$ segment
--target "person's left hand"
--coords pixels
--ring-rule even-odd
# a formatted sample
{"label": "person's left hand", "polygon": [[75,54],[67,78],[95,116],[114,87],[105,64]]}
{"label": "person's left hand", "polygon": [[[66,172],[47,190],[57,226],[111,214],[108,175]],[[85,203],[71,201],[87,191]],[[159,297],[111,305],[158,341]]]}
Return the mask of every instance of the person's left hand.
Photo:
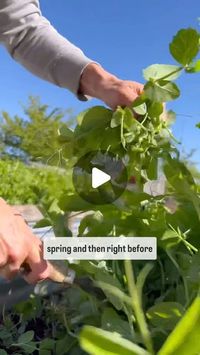
{"label": "person's left hand", "polygon": [[137,82],[132,81],[122,80],[104,70],[102,67],[94,63],[91,63],[85,68],[81,77],[80,82],[79,92],[82,94],[91,96],[99,99],[105,102],[108,106],[114,110],[119,106],[130,106],[137,97],[142,93],[143,89],[143,85]]}

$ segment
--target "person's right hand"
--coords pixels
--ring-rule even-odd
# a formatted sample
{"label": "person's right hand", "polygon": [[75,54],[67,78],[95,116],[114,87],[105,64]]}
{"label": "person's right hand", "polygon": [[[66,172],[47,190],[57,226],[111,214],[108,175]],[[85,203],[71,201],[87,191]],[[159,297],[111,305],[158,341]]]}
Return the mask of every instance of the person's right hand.
{"label": "person's right hand", "polygon": [[20,270],[21,266],[25,263],[29,266],[30,272],[23,275],[25,279],[28,283],[35,283],[38,281],[48,278],[51,273],[51,265],[47,261],[43,259],[42,252],[42,243],[31,231],[23,219],[21,215],[16,213],[4,200],[0,198],[0,276],[1,276],[7,279],[12,279]]}

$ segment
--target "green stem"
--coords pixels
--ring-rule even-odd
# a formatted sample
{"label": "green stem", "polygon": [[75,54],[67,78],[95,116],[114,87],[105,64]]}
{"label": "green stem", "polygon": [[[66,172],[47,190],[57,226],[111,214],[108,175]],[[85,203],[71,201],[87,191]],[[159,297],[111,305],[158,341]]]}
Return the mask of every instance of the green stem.
{"label": "green stem", "polygon": [[165,126],[164,129],[166,129],[171,139],[177,144],[181,144],[181,142],[177,140],[171,132],[168,127]]}
{"label": "green stem", "polygon": [[154,354],[153,346],[151,338],[146,321],[141,302],[138,292],[136,284],[132,267],[132,264],[130,260],[126,260],[124,261],[125,271],[129,291],[131,298],[131,303],[139,329],[145,345],[150,354]]}
{"label": "green stem", "polygon": [[174,74],[175,74],[184,69],[184,67],[179,67],[179,68],[164,76],[160,78],[155,80],[154,82],[156,82],[162,80],[166,80],[166,79]]}

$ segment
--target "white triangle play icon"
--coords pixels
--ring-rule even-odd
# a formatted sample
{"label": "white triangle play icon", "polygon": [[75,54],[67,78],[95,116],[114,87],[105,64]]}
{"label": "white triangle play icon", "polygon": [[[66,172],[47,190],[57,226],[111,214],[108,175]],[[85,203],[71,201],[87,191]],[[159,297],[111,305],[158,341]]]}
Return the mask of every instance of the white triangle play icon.
{"label": "white triangle play icon", "polygon": [[92,168],[92,188],[97,188],[102,185],[111,180],[111,176],[107,174],[101,170],[97,168]]}

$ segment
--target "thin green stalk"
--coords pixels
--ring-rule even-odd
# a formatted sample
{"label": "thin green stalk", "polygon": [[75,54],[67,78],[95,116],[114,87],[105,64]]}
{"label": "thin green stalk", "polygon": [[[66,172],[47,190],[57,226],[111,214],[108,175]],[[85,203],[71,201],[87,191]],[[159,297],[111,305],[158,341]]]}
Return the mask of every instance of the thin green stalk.
{"label": "thin green stalk", "polygon": [[179,68],[175,70],[168,74],[167,74],[164,76],[160,78],[155,80],[154,82],[156,82],[160,80],[165,80],[169,77],[175,74],[184,69],[184,67],[179,67]]}
{"label": "thin green stalk", "polygon": [[142,337],[144,343],[146,347],[150,354],[154,354],[153,346],[150,333],[149,332],[144,313],[142,307],[141,301],[139,296],[135,280],[131,261],[130,260],[126,260],[124,261],[125,271],[129,291],[131,298],[131,304],[134,311],[136,320]]}

